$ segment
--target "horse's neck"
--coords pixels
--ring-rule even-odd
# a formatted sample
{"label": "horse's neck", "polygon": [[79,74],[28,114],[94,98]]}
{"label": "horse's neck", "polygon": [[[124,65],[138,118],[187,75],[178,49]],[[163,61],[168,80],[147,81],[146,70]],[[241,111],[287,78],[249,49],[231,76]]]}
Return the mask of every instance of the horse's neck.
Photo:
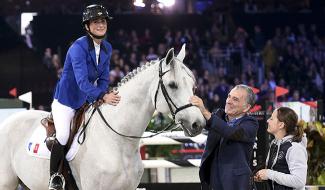
{"label": "horse's neck", "polygon": [[121,97],[120,103],[115,107],[109,105],[103,106],[103,111],[105,118],[109,118],[109,122],[111,126],[119,132],[123,134],[137,136],[142,136],[151,118],[155,108],[154,107],[152,99],[152,91],[158,87],[158,73],[157,64],[151,66],[140,72],[135,76],[127,82],[121,86],[118,90]]}

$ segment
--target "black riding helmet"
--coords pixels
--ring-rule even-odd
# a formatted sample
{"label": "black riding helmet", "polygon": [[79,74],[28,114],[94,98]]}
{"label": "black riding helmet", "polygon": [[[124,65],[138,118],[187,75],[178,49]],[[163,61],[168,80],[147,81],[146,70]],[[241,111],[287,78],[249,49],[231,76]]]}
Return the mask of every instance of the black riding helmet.
{"label": "black riding helmet", "polygon": [[[105,18],[108,24],[108,20],[114,19],[109,15],[109,14],[107,10],[104,6],[96,4],[94,4],[86,7],[83,13],[82,20],[83,27],[86,23],[87,24],[89,29],[89,21],[92,20],[100,18]],[[106,36],[98,36],[91,33],[90,31],[86,30],[89,34],[98,39],[102,39]]]}

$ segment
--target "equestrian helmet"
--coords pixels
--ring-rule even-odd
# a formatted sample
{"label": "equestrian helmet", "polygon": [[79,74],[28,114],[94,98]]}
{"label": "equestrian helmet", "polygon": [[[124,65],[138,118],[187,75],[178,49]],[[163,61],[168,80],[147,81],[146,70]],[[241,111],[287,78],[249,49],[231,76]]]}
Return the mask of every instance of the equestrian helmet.
{"label": "equestrian helmet", "polygon": [[109,20],[113,19],[109,14],[107,10],[104,6],[96,4],[94,4],[86,7],[83,13],[82,20],[82,24],[84,24],[89,21],[92,20],[99,18],[106,18],[104,19]]}

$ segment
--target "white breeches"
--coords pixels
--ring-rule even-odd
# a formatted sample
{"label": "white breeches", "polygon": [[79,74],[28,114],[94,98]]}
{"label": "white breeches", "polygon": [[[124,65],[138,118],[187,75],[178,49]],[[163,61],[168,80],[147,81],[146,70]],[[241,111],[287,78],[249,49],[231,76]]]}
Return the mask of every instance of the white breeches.
{"label": "white breeches", "polygon": [[60,144],[62,145],[66,145],[69,137],[70,131],[70,124],[75,114],[75,110],[58,102],[57,98],[56,100],[55,98],[52,103],[52,113],[55,126],[56,130],[56,137]]}

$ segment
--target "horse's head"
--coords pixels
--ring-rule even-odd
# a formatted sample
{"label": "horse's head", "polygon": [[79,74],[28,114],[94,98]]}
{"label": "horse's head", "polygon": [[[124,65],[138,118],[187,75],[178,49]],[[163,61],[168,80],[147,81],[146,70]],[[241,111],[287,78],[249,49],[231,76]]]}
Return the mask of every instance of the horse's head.
{"label": "horse's head", "polygon": [[198,108],[191,105],[189,101],[190,97],[194,95],[195,84],[196,84],[194,75],[183,63],[185,55],[185,43],[176,58],[174,54],[174,49],[170,49],[165,57],[159,61],[159,77],[158,88],[156,85],[152,97],[157,111],[164,113],[171,113],[176,123],[180,123],[184,131],[185,135],[190,136],[194,136],[199,134],[202,130],[205,125],[205,120],[203,116]]}

